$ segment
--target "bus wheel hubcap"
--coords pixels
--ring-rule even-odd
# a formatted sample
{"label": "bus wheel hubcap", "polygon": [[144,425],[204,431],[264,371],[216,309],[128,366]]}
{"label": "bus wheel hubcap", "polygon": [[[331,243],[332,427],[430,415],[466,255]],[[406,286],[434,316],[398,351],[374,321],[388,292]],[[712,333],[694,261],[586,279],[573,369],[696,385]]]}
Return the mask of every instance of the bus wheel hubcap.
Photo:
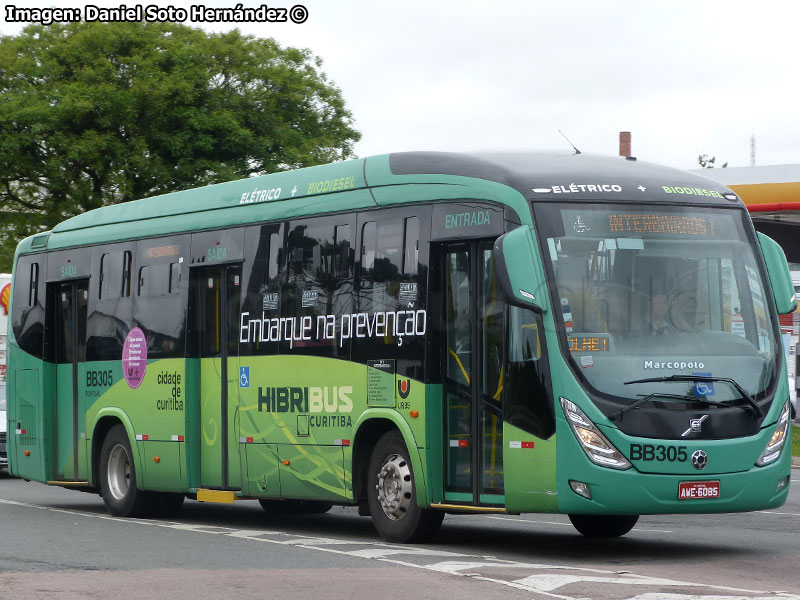
{"label": "bus wheel hubcap", "polygon": [[393,454],[385,459],[378,475],[378,482],[376,486],[379,502],[386,516],[392,520],[399,520],[406,514],[410,505],[412,494],[412,483],[411,472],[407,461],[401,455]]}
{"label": "bus wheel hubcap", "polygon": [[128,459],[128,455],[124,447],[117,445],[111,451],[109,455],[107,476],[109,489],[113,497],[117,500],[122,500],[127,495],[130,482],[130,464]]}

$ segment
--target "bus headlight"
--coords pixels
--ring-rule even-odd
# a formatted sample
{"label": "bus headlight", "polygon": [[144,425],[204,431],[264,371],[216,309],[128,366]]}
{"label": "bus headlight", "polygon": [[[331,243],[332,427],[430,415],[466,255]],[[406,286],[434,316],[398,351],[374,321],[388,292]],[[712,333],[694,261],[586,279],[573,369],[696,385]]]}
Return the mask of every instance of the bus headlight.
{"label": "bus headlight", "polygon": [[593,463],[602,466],[622,470],[630,468],[631,464],[611,443],[589,419],[578,406],[565,398],[561,397],[560,402],[572,430],[587,455]]}
{"label": "bus headlight", "polygon": [[789,437],[790,405],[788,400],[781,413],[775,430],[769,442],[756,463],[757,466],[764,466],[773,462],[778,459],[788,437]]}

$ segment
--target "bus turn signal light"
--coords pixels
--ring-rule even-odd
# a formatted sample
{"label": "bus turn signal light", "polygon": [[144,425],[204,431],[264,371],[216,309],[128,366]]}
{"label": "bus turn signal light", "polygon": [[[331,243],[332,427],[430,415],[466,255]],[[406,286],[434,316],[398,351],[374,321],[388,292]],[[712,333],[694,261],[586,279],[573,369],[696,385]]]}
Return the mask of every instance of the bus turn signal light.
{"label": "bus turn signal light", "polygon": [[24,453],[25,457],[30,456],[30,452],[29,450],[25,450]]}
{"label": "bus turn signal light", "polygon": [[419,411],[417,410],[413,410],[409,412],[411,418],[418,418],[419,414]]}

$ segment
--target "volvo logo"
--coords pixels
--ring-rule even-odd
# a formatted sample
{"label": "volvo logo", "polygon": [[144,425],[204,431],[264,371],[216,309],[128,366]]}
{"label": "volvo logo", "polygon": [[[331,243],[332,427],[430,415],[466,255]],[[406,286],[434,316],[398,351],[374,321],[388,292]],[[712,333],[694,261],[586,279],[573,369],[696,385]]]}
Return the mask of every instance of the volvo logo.
{"label": "volvo logo", "polygon": [[704,415],[697,419],[690,419],[690,426],[682,435],[682,437],[685,437],[691,433],[697,433],[701,432],[702,426],[703,421],[708,418],[709,415]]}
{"label": "volvo logo", "polygon": [[702,450],[697,450],[692,454],[691,459],[692,464],[695,469],[700,470],[704,469],[708,463],[708,457],[706,452]]}

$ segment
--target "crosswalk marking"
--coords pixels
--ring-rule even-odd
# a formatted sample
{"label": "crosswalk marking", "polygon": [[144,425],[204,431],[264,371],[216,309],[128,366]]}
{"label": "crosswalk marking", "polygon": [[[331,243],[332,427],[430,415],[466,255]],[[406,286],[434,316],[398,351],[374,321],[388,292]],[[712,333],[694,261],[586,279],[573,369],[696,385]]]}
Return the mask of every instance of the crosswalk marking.
{"label": "crosswalk marking", "polygon": [[432,556],[468,556],[463,554],[446,551],[433,550],[421,548],[386,547],[384,548],[371,548],[347,552],[347,554],[364,558],[370,558],[375,559],[395,555],[409,555]]}
{"label": "crosswalk marking", "polygon": [[705,585],[682,582],[667,579],[634,577],[623,578],[587,576],[580,575],[547,573],[534,575],[513,581],[516,583],[530,587],[540,591],[554,591],[566,585],[574,583],[605,583],[629,585],[652,585],[692,587],[706,587]]}
{"label": "crosswalk marking", "polygon": [[658,592],[656,593],[647,593],[627,599],[628,600],[774,600],[777,598],[788,598],[788,596],[773,595],[756,597],[750,596],[732,596],[728,595],[724,596],[716,595],[693,595],[662,593]]}

